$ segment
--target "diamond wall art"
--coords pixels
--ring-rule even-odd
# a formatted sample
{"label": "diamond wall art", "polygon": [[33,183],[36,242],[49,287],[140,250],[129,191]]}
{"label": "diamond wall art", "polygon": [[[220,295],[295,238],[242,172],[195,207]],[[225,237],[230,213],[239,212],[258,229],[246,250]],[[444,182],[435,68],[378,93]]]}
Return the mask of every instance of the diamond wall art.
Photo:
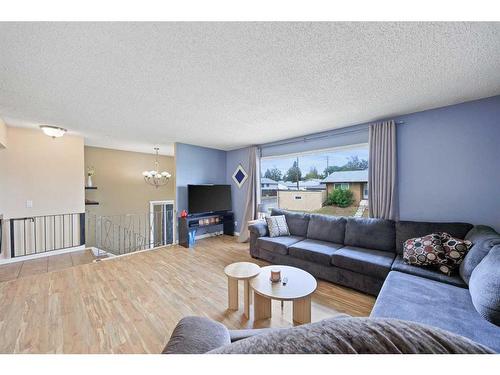
{"label": "diamond wall art", "polygon": [[248,174],[240,164],[236,169],[232,176],[232,177],[238,188],[241,188],[247,179],[248,178]]}

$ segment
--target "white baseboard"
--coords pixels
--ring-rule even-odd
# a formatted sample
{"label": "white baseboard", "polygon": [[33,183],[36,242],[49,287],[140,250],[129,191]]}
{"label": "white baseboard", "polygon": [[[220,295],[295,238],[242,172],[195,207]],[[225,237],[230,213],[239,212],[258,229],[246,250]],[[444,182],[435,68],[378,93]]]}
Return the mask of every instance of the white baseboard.
{"label": "white baseboard", "polygon": [[11,258],[0,259],[0,264],[12,263],[17,262],[40,258],[44,257],[57,255],[67,253],[83,250],[87,248],[83,245],[81,246],[68,248],[64,249],[49,251],[41,253],[22,256]]}

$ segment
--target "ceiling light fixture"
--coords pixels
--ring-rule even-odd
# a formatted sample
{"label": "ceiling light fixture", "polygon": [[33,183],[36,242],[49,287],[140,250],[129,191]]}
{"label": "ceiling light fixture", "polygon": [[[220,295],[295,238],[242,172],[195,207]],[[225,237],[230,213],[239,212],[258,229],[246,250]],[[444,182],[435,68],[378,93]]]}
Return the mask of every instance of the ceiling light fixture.
{"label": "ceiling light fixture", "polygon": [[155,165],[154,170],[150,171],[144,171],[142,174],[144,178],[145,182],[157,188],[160,186],[164,185],[170,180],[171,174],[165,171],[161,172],[160,171],[158,158],[159,154],[159,148],[155,147],[156,156],[154,164]]}
{"label": "ceiling light fixture", "polygon": [[60,127],[45,125],[41,125],[40,127],[43,132],[48,136],[55,138],[62,137],[67,131],[68,130]]}

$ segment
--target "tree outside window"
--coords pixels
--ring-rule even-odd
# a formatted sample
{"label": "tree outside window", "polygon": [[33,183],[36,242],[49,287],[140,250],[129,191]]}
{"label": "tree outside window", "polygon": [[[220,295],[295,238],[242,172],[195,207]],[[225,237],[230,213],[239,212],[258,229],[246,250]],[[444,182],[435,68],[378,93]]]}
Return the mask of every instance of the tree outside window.
{"label": "tree outside window", "polygon": [[[270,211],[273,207],[291,210],[340,216],[368,216],[367,201],[367,194],[368,144],[352,145],[354,146],[295,155],[275,156],[261,159],[261,197],[263,205]],[[333,192],[339,190],[335,196],[331,196]]]}

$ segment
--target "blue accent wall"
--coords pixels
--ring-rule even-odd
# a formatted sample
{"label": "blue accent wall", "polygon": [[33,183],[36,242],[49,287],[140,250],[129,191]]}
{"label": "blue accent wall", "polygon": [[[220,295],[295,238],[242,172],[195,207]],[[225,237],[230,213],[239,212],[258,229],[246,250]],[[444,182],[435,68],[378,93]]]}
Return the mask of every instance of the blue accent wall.
{"label": "blue accent wall", "polygon": [[397,127],[400,220],[459,221],[490,225],[500,232],[500,95],[484,99],[407,115],[396,118],[406,123]]}
{"label": "blue accent wall", "polygon": [[240,163],[248,174],[249,168],[249,148],[244,148],[227,152],[226,165],[226,183],[231,185],[232,196],[233,200],[233,211],[235,215],[236,225],[235,231],[240,233],[243,218],[247,194],[249,184],[248,179],[240,189],[233,180],[232,175]]}
{"label": "blue accent wall", "polygon": [[[420,221],[458,221],[489,225],[500,232],[500,96],[478,100],[392,118],[405,123],[397,126],[398,152],[398,175],[400,219]],[[248,148],[228,152],[227,164],[229,180],[239,161],[246,168],[248,161]],[[246,195],[245,185],[240,190],[233,184],[233,206],[240,231]],[[269,148],[264,154],[291,153],[304,151],[304,141]],[[336,143],[321,137],[319,141],[311,140],[308,149],[317,142],[324,146]],[[359,124],[341,130],[362,129],[368,124]],[[335,131],[318,134],[330,134],[335,138]]]}
{"label": "blue accent wall", "polygon": [[[179,143],[175,143],[176,178],[177,208],[179,216],[182,210],[188,208],[187,189],[187,184],[202,184],[206,183],[223,184],[227,184],[231,185],[233,209],[237,223],[235,230],[239,232],[241,227],[244,211],[248,186],[248,180],[240,189],[236,184],[231,177],[240,163],[248,173],[249,167],[249,148],[245,148],[233,151],[226,151]],[[199,234],[205,233],[201,229]]]}
{"label": "blue accent wall", "polygon": [[[400,219],[422,221],[459,221],[489,225],[500,232],[500,96],[479,100],[396,117],[392,118],[405,123],[397,127],[398,151],[398,176]],[[187,207],[187,195],[186,188],[188,183],[226,183],[232,186],[233,209],[237,223],[236,232],[241,230],[242,221],[248,183],[238,189],[231,176],[239,163],[248,171],[248,147],[228,152],[183,144],[176,144],[177,201],[179,211]],[[291,143],[279,148],[287,153],[304,151],[304,143],[297,143],[297,149]],[[358,124],[352,129],[363,128],[367,124]],[[326,138],[318,142],[329,142]],[[277,152],[277,147],[271,153]]]}
{"label": "blue accent wall", "polygon": [[226,152],[221,150],[214,149],[180,143],[175,143],[176,180],[177,206],[178,216],[183,209],[188,209],[187,188],[187,184],[226,184]]}

